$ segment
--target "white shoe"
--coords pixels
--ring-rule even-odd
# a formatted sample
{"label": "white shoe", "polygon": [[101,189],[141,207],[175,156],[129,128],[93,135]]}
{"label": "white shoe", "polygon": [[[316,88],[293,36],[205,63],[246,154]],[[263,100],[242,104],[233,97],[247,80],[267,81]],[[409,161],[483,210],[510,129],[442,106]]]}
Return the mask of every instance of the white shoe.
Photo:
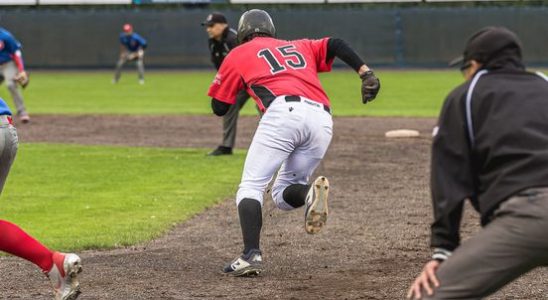
{"label": "white shoe", "polygon": [[305,229],[307,233],[312,234],[318,233],[326,223],[328,214],[328,201],[329,183],[326,177],[320,175],[312,184],[307,195],[305,202],[306,207],[305,214]]}
{"label": "white shoe", "polygon": [[142,85],[146,84],[145,83],[145,82],[142,78],[140,81],[139,79],[139,84]]}
{"label": "white shoe", "polygon": [[58,252],[54,252],[53,257],[53,265],[51,270],[46,274],[50,280],[53,286],[55,294],[55,300],[73,300],[77,298],[81,292],[80,291],[77,275],[82,271],[82,265],[80,257],[75,254],[67,254]]}
{"label": "white shoe", "polygon": [[246,277],[255,275],[259,275],[262,271],[262,258],[261,251],[257,249],[253,249],[248,253],[238,257],[228,264],[223,268],[223,273],[233,276],[238,277]]}

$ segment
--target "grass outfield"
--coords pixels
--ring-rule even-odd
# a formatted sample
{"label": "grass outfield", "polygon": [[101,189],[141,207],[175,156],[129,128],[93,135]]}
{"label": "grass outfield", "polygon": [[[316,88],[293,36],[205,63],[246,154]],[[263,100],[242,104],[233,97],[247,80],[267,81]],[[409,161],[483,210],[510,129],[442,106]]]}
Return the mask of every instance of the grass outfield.
{"label": "grass outfield", "polygon": [[[209,99],[206,95],[209,85],[214,76],[213,72],[202,71],[184,72],[160,72],[154,71],[146,73],[146,85],[138,85],[136,73],[132,68],[124,73],[120,82],[115,85],[111,83],[113,72],[32,72],[30,85],[24,93],[26,103],[31,114],[43,113],[82,114],[211,114]],[[377,70],[377,74],[381,80],[382,88],[378,99],[364,106],[360,99],[360,80],[353,71],[337,71],[321,74],[321,80],[332,102],[334,116],[436,116],[443,100],[450,90],[462,81],[459,72],[454,70],[424,71]],[[251,115],[257,114],[252,105],[246,105],[242,114]],[[11,104],[11,98],[5,88],[0,88],[0,96],[4,97]]]}
{"label": "grass outfield", "polygon": [[49,144],[22,144],[0,200],[0,218],[15,222],[48,246],[59,250],[76,250],[131,245],[157,237],[176,223],[180,222],[235,193],[243,165],[244,153],[238,151],[233,157],[205,157],[205,151],[196,150],[82,146]]}

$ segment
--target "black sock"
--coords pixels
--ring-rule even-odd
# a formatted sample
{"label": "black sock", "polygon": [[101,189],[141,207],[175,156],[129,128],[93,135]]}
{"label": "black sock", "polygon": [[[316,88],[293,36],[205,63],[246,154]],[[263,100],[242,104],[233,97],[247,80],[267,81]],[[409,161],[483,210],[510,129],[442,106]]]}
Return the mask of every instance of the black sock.
{"label": "black sock", "polygon": [[260,233],[262,225],[262,211],[260,202],[254,199],[245,198],[238,204],[238,210],[240,222],[244,243],[244,254],[248,253],[251,249],[260,249],[259,245],[260,241]]}
{"label": "black sock", "polygon": [[283,197],[284,201],[293,207],[296,208],[303,206],[305,204],[305,200],[311,185],[293,184],[286,187],[286,188],[283,192]]}

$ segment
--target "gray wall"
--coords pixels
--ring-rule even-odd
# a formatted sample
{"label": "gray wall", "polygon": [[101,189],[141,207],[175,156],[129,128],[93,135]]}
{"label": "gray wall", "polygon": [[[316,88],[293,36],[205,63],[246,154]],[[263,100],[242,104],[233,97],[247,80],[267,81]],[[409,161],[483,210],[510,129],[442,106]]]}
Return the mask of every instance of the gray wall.
{"label": "gray wall", "polygon": [[[291,39],[304,37],[315,38],[326,36],[336,36],[347,40],[371,65],[418,66],[442,66],[462,50],[464,41],[472,33],[485,25],[504,25],[517,32],[523,40],[526,61],[535,64],[548,64],[548,7],[458,8],[400,8],[394,9],[332,8],[318,5],[318,7],[275,9],[269,10],[275,22],[280,38]],[[174,8],[168,10],[57,9],[13,10],[0,12],[0,24],[13,33],[23,44],[26,64],[31,67],[75,68],[80,67],[96,68],[113,66],[119,50],[118,36],[122,23],[131,22],[137,31],[150,41],[146,61],[147,66],[162,67],[210,67],[205,31],[200,24],[210,10]],[[224,10],[230,23],[235,26],[242,11]]]}

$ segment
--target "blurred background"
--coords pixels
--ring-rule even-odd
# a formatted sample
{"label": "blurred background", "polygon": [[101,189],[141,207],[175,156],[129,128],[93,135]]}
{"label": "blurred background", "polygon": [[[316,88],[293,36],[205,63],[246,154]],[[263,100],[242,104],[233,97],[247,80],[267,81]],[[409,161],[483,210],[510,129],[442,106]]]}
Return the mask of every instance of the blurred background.
{"label": "blurred background", "polygon": [[0,25],[13,33],[22,44],[25,63],[30,68],[59,69],[89,69],[112,68],[118,56],[119,46],[118,36],[124,23],[132,23],[136,31],[147,39],[149,44],[145,60],[147,68],[211,69],[206,34],[201,24],[210,12],[219,11],[226,15],[231,27],[236,28],[238,19],[242,12],[252,8],[265,9],[271,14],[277,27],[279,38],[288,39],[331,36],[346,39],[371,65],[387,67],[410,67],[417,68],[446,67],[449,60],[461,53],[465,39],[481,27],[489,25],[503,25],[516,32],[522,39],[525,51],[524,55],[527,65],[548,66],[548,1],[542,1],[390,0],[0,0]]}

